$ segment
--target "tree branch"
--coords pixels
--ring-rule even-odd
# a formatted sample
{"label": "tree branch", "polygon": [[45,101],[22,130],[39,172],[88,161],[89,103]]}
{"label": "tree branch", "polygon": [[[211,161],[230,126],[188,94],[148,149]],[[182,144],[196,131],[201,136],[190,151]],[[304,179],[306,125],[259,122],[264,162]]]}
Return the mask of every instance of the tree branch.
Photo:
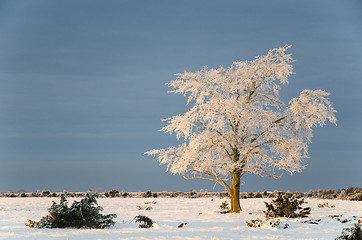
{"label": "tree branch", "polygon": [[[193,172],[198,173],[202,176],[195,176],[195,175],[192,177],[185,177],[184,175],[184,178],[188,179],[192,179],[197,178],[201,179],[210,180],[219,183],[219,184],[224,186],[230,190],[231,189],[229,185],[226,182],[216,175],[211,173],[207,171],[204,171],[204,172],[196,170],[192,168],[190,171]],[[208,176],[216,178],[217,179],[207,178],[203,177],[202,174],[208,175]]]}
{"label": "tree branch", "polygon": [[247,170],[244,171],[246,172],[258,175],[262,177],[269,177],[273,178],[277,180],[281,178],[283,174],[281,174],[278,176],[276,176],[272,174],[264,174],[259,172]]}
{"label": "tree branch", "polygon": [[[229,148],[233,148],[233,147],[227,138],[218,130],[213,128],[207,127],[202,123],[200,122],[198,122],[194,123],[194,125],[199,128],[206,129],[207,129],[217,133],[219,135],[224,139],[225,139],[228,144],[231,147]],[[198,124],[200,125],[197,125]]]}
{"label": "tree branch", "polygon": [[214,141],[211,137],[211,141],[214,146],[218,146],[222,147],[225,151],[230,160],[231,162],[232,160],[232,158],[229,152],[226,147],[222,144],[220,144],[214,143]]}
{"label": "tree branch", "polygon": [[[252,86],[251,86],[246,99],[245,104],[247,104],[250,100],[251,98],[259,87],[260,87],[267,77],[269,77],[273,74],[268,74],[270,73],[269,69],[268,72],[261,78],[260,83],[255,86],[256,82],[257,81],[252,82]],[[253,73],[253,77],[250,79],[253,79],[258,69]]]}
{"label": "tree branch", "polygon": [[274,121],[264,130],[258,133],[254,138],[250,140],[250,144],[252,143],[265,133],[271,129],[271,128],[275,126],[284,119],[287,118],[287,115],[284,116]]}

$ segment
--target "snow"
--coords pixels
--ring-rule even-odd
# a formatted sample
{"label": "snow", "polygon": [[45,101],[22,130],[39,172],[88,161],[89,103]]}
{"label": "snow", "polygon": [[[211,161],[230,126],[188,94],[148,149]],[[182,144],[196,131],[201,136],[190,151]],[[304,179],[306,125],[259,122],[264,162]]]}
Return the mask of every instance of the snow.
{"label": "snow", "polygon": [[[245,225],[245,221],[258,218],[265,221],[263,210],[265,210],[264,201],[268,202],[272,199],[255,198],[241,199],[241,205],[243,212],[239,214],[221,214],[219,207],[228,198],[198,198],[194,199],[184,198],[104,198],[98,199],[98,204],[104,208],[103,214],[113,213],[117,214],[116,225],[108,229],[39,229],[29,228],[25,226],[27,219],[38,220],[47,214],[47,210],[53,201],[59,202],[59,198],[0,198],[0,239],[85,239],[89,240],[98,239],[231,239],[333,239],[341,234],[342,229],[348,227],[357,222],[358,218],[362,217],[362,202],[352,201],[312,199],[306,198],[306,205],[312,208],[310,218],[292,219],[280,218],[282,224],[288,223],[289,228],[285,229],[272,227],[250,228]],[[136,222],[129,223],[136,215],[144,215],[149,217],[156,223],[154,227],[149,229],[140,229]],[[335,204],[335,208],[319,208],[318,205],[326,202],[331,206]],[[339,220],[348,219],[348,223],[343,223],[327,215],[340,215]],[[151,206],[153,210],[136,210],[137,206]],[[319,224],[302,223],[309,219],[320,220]],[[181,228],[176,227],[181,223],[189,224]],[[75,199],[67,198],[70,204]]]}

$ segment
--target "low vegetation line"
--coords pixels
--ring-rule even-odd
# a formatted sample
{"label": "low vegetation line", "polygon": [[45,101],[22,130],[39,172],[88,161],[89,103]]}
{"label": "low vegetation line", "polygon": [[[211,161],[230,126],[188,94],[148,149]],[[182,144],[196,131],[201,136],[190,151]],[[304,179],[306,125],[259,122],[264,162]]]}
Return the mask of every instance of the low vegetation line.
{"label": "low vegetation line", "polygon": [[[225,198],[229,197],[229,193],[225,191],[223,192],[217,192],[199,191],[193,190],[189,192],[177,191],[171,191],[153,192],[149,191],[143,192],[133,192],[119,191],[114,189],[107,192],[95,192],[102,198],[169,198],[175,197],[192,198],[215,197]],[[334,189],[320,189],[315,191],[311,190],[307,192],[289,192],[298,197],[303,197],[325,199],[345,200],[358,201],[362,201],[362,188],[358,187],[351,187],[336,190]],[[62,192],[51,192],[47,190],[39,191],[33,192],[28,192],[22,191],[16,192],[10,191],[6,193],[0,193],[0,197],[4,198],[41,197],[59,197],[63,192],[66,197],[82,197],[86,196],[86,192],[70,192],[66,191]],[[267,191],[259,192],[240,192],[240,199],[255,198],[275,198],[280,191],[276,190],[272,192]]]}

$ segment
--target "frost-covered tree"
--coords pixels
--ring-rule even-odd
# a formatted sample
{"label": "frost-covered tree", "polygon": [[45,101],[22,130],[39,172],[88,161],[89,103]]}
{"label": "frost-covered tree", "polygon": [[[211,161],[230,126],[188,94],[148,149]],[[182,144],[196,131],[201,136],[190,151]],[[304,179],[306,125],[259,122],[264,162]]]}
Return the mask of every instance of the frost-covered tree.
{"label": "frost-covered tree", "polygon": [[183,138],[183,144],[165,149],[153,150],[144,153],[150,155],[157,156],[160,163],[167,165],[167,170],[174,174],[181,174],[187,179],[193,179],[197,178],[210,180],[220,184],[230,190],[231,202],[230,212],[240,212],[239,192],[240,188],[240,178],[246,173],[256,174],[265,177],[272,177],[277,179],[281,176],[279,170],[284,170],[291,173],[301,171],[304,167],[303,162],[308,156],[308,145],[311,141],[313,126],[323,126],[327,120],[336,125],[335,111],[328,99],[329,93],[322,90],[303,90],[298,98],[293,98],[286,106],[279,96],[279,90],[281,85],[288,83],[288,78],[292,73],[292,56],[285,51],[291,47],[287,45],[281,48],[271,49],[266,56],[258,56],[252,61],[235,62],[228,68],[221,67],[216,69],[204,68],[196,72],[185,72],[177,75],[177,79],[167,84],[174,89],[170,92],[181,94],[187,98],[187,104],[191,106],[186,113],[174,116],[163,120],[169,123],[160,130],[170,134],[175,133],[178,139]]}

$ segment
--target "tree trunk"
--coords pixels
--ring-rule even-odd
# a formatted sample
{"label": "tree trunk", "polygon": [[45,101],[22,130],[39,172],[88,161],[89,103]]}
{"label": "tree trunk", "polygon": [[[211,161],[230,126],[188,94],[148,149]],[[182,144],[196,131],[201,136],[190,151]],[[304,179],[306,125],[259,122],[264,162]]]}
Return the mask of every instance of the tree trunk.
{"label": "tree trunk", "polygon": [[240,173],[238,172],[236,173],[232,173],[231,176],[231,187],[230,191],[231,205],[231,209],[228,211],[231,213],[238,213],[241,211],[240,202]]}

